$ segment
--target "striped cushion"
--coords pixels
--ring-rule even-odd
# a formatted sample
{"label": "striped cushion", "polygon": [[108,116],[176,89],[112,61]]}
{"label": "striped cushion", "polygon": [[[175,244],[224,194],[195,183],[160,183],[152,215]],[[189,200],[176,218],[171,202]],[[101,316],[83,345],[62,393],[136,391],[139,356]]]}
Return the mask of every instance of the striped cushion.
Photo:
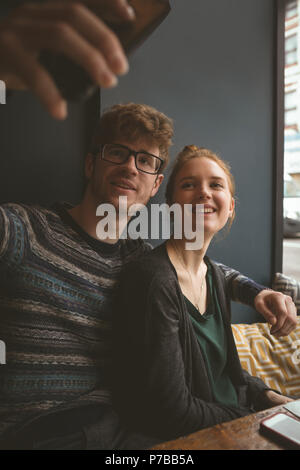
{"label": "striped cushion", "polygon": [[297,314],[300,315],[300,282],[292,278],[287,276],[280,273],[276,273],[272,287],[273,289],[281,292],[292,297],[297,309]]}
{"label": "striped cushion", "polygon": [[300,318],[299,316],[297,328],[288,336],[277,339],[270,332],[270,326],[266,323],[242,324],[233,324],[232,328],[242,367],[252,375],[261,378],[270,388],[275,389],[286,395],[300,397]]}

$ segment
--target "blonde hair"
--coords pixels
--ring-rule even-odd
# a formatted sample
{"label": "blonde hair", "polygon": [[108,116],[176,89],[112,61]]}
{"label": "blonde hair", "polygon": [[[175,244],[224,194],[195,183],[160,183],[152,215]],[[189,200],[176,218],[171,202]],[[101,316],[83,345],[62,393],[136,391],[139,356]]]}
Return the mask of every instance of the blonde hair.
{"label": "blonde hair", "polygon": [[94,136],[92,147],[95,148],[98,144],[113,143],[117,139],[122,138],[131,142],[140,138],[145,138],[158,145],[160,152],[160,156],[164,161],[161,171],[167,166],[169,159],[169,148],[172,144],[173,130],[173,121],[165,115],[154,108],[144,104],[128,103],[126,104],[117,104],[106,110],[101,117]]}
{"label": "blonde hair", "polygon": [[[182,151],[178,154],[173,165],[171,173],[169,176],[165,195],[167,204],[172,206],[173,200],[174,189],[176,177],[179,172],[187,162],[195,158],[207,158],[217,163],[224,172],[226,174],[229,188],[232,198],[234,198],[235,194],[235,183],[234,178],[231,172],[231,168],[229,164],[222,159],[215,153],[208,149],[203,147],[198,147],[194,145],[189,145],[184,147]],[[234,208],[229,225],[229,229],[232,224],[235,217],[235,210]]]}

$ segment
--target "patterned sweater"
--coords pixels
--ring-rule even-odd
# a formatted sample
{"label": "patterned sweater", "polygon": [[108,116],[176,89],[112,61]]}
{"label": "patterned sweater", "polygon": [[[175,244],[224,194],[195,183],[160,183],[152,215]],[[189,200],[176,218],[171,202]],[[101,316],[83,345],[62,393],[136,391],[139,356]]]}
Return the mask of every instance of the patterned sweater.
{"label": "patterned sweater", "polygon": [[[0,339],[6,343],[6,365],[0,365],[0,438],[6,437],[36,417],[58,410],[77,408],[84,405],[106,404],[111,407],[109,376],[111,364],[111,308],[114,292],[122,267],[152,248],[141,240],[120,240],[114,245],[107,244],[91,237],[79,227],[68,213],[66,204],[56,204],[52,209],[16,204],[0,205]],[[263,287],[227,267],[220,265],[229,282],[231,299],[252,305],[255,296]]]}

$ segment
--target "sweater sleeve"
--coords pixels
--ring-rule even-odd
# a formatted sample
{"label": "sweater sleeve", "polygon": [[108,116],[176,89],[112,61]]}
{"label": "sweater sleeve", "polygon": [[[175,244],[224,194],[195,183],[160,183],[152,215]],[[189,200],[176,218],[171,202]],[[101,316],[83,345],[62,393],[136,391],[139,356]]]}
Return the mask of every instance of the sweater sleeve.
{"label": "sweater sleeve", "polygon": [[2,267],[8,263],[20,263],[21,261],[27,237],[27,230],[23,219],[19,212],[21,207],[16,204],[6,204],[0,206],[0,262]]}
{"label": "sweater sleeve", "polygon": [[7,210],[6,211],[4,206],[0,206],[0,260],[6,253],[8,249],[9,243],[9,239],[11,231],[11,226],[12,224],[9,215],[9,214]]}
{"label": "sweater sleeve", "polygon": [[194,396],[186,381],[186,365],[183,355],[179,300],[176,294],[176,285],[165,279],[149,279],[135,268],[134,272],[126,273],[120,288],[114,321],[116,361],[114,388],[114,395],[118,409],[130,427],[158,437],[169,439],[190,433],[200,429],[249,414],[249,411],[232,407],[227,407],[206,401]]}
{"label": "sweater sleeve", "polygon": [[239,272],[231,268],[220,263],[215,263],[221,270],[225,276],[226,288],[229,294],[231,300],[245,304],[254,307],[254,300],[257,294],[263,290],[268,288],[243,275]]}

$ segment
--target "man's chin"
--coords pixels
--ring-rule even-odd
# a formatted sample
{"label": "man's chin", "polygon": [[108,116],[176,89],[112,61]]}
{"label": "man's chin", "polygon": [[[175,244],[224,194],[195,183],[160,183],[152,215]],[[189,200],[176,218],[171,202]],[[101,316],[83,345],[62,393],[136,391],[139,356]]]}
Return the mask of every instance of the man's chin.
{"label": "man's chin", "polygon": [[126,211],[127,212],[131,206],[135,204],[136,202],[134,198],[122,195],[117,195],[119,196],[113,196],[107,199],[106,204],[108,204],[112,205],[115,209],[117,213]]}

